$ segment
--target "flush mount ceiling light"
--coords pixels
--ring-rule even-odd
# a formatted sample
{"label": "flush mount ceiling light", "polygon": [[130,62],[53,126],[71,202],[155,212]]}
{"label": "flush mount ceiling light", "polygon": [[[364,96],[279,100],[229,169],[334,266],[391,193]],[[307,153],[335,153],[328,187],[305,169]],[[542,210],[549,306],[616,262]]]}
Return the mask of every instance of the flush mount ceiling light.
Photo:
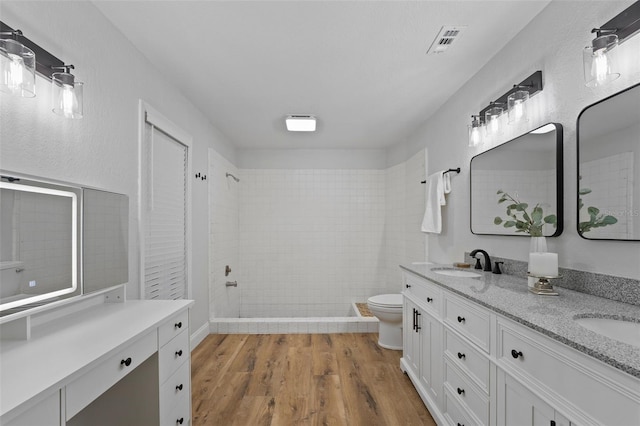
{"label": "flush mount ceiling light", "polygon": [[591,32],[596,34],[596,38],[592,40],[591,44],[583,49],[583,64],[585,83],[588,87],[597,87],[617,79],[620,75],[615,68],[615,49],[619,44],[635,35],[640,29],[640,1],[637,1],[612,19],[604,24],[599,28],[594,28]]}
{"label": "flush mount ceiling light", "polygon": [[307,132],[311,132],[316,131],[316,120],[315,116],[311,115],[290,115],[285,119],[287,130],[290,131]]}
{"label": "flush mount ceiling light", "polygon": [[83,83],[76,81],[74,75],[69,72],[75,66],[67,64],[24,36],[21,30],[15,30],[4,23],[0,21],[0,91],[23,97],[35,97],[35,72],[52,82],[52,111],[57,114],[69,118],[83,118],[83,104],[82,91]]}

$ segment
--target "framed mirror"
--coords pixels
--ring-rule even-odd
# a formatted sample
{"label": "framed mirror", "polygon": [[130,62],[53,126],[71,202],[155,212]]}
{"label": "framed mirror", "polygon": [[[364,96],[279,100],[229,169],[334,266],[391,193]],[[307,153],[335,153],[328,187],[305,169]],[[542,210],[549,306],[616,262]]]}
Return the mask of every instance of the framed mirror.
{"label": "framed mirror", "polygon": [[563,228],[563,173],[562,169],[563,137],[563,127],[556,123],[549,123],[473,157],[470,164],[470,219],[471,233],[479,235],[541,236],[551,237],[561,235]]}
{"label": "framed mirror", "polygon": [[578,115],[577,128],[578,178],[578,234],[585,239],[640,241],[640,83],[587,107]]}

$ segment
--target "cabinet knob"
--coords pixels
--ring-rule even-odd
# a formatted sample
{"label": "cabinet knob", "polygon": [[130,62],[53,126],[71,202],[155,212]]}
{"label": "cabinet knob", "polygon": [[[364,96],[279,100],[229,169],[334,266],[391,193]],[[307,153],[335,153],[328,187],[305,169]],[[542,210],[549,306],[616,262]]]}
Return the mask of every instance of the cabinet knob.
{"label": "cabinet knob", "polygon": [[405,285],[406,288],[410,288],[412,286],[408,284]]}
{"label": "cabinet knob", "polygon": [[182,326],[182,322],[179,322],[174,324],[174,328],[176,328],[180,329]]}
{"label": "cabinet knob", "polygon": [[184,418],[180,417],[182,418],[180,418],[176,420],[176,424],[183,424],[184,420]]}
{"label": "cabinet knob", "polygon": [[457,422],[457,426],[464,426],[464,424],[458,423]]}
{"label": "cabinet knob", "polygon": [[433,298],[427,297],[428,298],[426,299],[428,303],[429,301],[429,303],[433,301]]}
{"label": "cabinet knob", "polygon": [[458,322],[461,323],[465,322],[465,318],[461,316],[458,316],[457,319]]}
{"label": "cabinet knob", "polygon": [[464,389],[458,388],[457,387],[457,392],[459,395],[463,395],[465,393]]}
{"label": "cabinet knob", "polygon": [[182,350],[179,350],[175,352],[176,357],[178,357],[182,356],[183,352]]}
{"label": "cabinet knob", "polygon": [[131,365],[132,359],[129,357],[126,359],[121,360],[121,365],[123,365],[127,367]]}
{"label": "cabinet knob", "polygon": [[520,351],[516,351],[514,348],[511,352],[512,357],[515,359],[520,358],[518,357],[523,357],[523,353]]}
{"label": "cabinet knob", "polygon": [[179,384],[181,385],[176,386],[176,391],[182,391],[183,387],[183,384]]}
{"label": "cabinet knob", "polygon": [[459,359],[466,359],[466,355],[464,353],[458,352],[457,355]]}

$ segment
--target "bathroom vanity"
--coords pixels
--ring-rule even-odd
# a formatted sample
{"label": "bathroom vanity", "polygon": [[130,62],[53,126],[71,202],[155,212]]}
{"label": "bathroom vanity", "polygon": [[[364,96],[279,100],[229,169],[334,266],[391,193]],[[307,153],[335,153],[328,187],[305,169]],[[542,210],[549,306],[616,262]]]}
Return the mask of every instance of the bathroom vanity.
{"label": "bathroom vanity", "polygon": [[169,425],[190,424],[190,374],[189,309],[194,301],[117,301],[118,288],[110,292],[68,306],[61,311],[33,314],[25,324],[31,328],[29,339],[10,339],[13,329],[4,327],[0,344],[0,424],[10,426],[115,424],[148,425]]}
{"label": "bathroom vanity", "polygon": [[640,347],[609,338],[586,329],[575,320],[585,317],[616,318],[640,321],[640,307],[559,288],[560,296],[553,298],[528,293],[526,279],[474,270],[476,277],[459,277],[441,274],[449,268],[442,265],[403,265],[404,325],[404,345],[401,367],[408,375],[438,424],[466,425],[614,425],[619,426],[640,424]]}

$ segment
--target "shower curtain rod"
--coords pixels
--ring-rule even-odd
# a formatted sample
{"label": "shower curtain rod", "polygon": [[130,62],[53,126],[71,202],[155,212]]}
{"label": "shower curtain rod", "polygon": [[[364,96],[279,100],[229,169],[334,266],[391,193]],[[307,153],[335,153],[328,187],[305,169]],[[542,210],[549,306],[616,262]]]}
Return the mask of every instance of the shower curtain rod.
{"label": "shower curtain rod", "polygon": [[237,182],[238,182],[241,180],[232,174],[227,172],[226,175],[226,177],[231,177]]}

